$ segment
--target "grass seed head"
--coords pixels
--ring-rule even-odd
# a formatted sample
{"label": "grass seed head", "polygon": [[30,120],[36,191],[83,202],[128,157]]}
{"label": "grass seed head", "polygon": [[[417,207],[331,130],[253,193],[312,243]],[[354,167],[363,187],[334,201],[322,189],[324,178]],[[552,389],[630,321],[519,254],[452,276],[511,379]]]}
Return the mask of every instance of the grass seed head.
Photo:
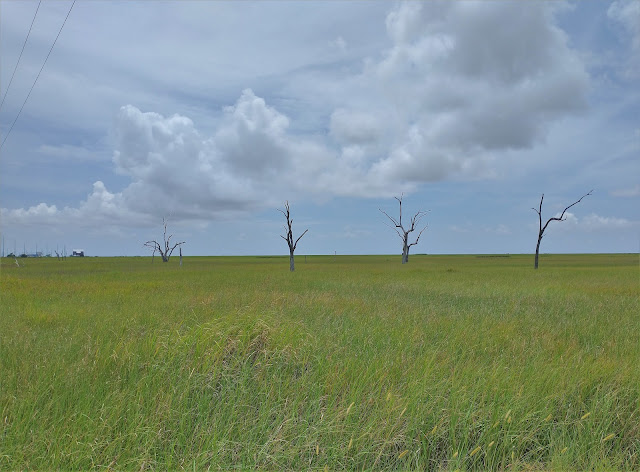
{"label": "grass seed head", "polygon": [[346,415],[348,415],[355,402],[352,402],[348,407],[346,411]]}

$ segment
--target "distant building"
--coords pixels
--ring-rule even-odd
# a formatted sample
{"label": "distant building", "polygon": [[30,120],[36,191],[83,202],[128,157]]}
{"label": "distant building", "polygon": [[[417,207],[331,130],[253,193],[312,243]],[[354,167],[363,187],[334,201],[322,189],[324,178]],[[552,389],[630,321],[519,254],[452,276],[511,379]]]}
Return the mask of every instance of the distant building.
{"label": "distant building", "polygon": [[74,249],[72,253],[72,256],[79,257],[84,257],[84,250],[80,249]]}

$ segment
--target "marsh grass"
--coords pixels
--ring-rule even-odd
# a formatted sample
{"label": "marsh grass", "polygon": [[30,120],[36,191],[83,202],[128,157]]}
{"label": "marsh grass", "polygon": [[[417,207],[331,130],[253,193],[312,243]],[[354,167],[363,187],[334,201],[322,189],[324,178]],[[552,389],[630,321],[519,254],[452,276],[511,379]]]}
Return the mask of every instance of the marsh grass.
{"label": "marsh grass", "polygon": [[20,268],[2,262],[0,305],[0,469],[235,469],[516,470],[640,470],[640,345],[638,257],[634,255],[543,256],[539,271],[531,269],[531,257],[415,256],[403,267],[395,256],[310,257],[289,274],[286,258],[185,258],[185,264],[150,264],[148,258],[91,258],[66,260],[29,260]]}

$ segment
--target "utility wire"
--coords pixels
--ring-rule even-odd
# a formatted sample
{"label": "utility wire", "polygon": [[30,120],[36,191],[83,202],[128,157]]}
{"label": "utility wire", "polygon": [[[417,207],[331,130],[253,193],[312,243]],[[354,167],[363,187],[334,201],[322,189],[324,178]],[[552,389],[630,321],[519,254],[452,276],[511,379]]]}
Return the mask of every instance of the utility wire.
{"label": "utility wire", "polygon": [[18,60],[16,64],[9,83],[6,90],[1,103],[0,104],[0,110],[3,105],[9,90],[15,74],[21,59],[23,53],[29,37],[39,9],[42,0],[40,0],[37,7],[29,29],[28,33],[26,37],[20,54]]}
{"label": "utility wire", "polygon": [[19,117],[31,93],[34,88],[41,73],[44,68],[49,57],[54,47],[71,12],[75,4],[76,0],[74,0],[58,33],[50,49],[40,70],[34,82],[17,115],[7,133],[4,139],[0,145],[0,149],[3,147],[6,141]]}

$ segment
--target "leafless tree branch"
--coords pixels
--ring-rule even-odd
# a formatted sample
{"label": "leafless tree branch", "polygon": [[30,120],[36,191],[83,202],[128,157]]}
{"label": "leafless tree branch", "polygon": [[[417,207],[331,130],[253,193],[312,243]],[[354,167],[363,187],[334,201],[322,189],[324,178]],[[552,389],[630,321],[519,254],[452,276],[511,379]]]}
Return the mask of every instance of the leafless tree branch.
{"label": "leafless tree branch", "polygon": [[168,262],[171,256],[173,251],[178,247],[185,243],[185,241],[183,241],[176,243],[171,246],[171,242],[172,234],[167,237],[167,226],[168,224],[165,218],[163,218],[163,225],[164,227],[162,244],[156,240],[150,240],[144,243],[143,246],[153,249],[152,260],[155,255],[156,250],[161,255],[163,262]]}
{"label": "leafless tree branch", "polygon": [[539,231],[536,249],[534,265],[534,269],[538,269],[539,255],[539,250],[541,242],[544,236],[544,233],[551,221],[565,221],[566,219],[564,215],[567,211],[567,210],[581,202],[586,196],[592,195],[593,190],[591,190],[585,194],[576,201],[569,205],[564,209],[559,217],[553,217],[549,218],[543,226],[542,223],[542,209],[544,194],[542,194],[539,206],[539,208],[537,209],[533,207],[531,208],[538,214],[539,220]]}
{"label": "leafless tree branch", "polygon": [[307,228],[298,238],[294,240],[294,238],[292,229],[293,221],[290,214],[290,207],[288,201],[285,201],[285,210],[277,209],[285,216],[287,223],[284,227],[286,236],[284,235],[280,235],[287,243],[289,248],[290,256],[290,271],[295,271],[294,258],[294,253],[298,243],[303,236],[308,232]]}
{"label": "leafless tree branch", "polygon": [[397,220],[381,209],[378,210],[385,215],[393,224],[393,228],[396,232],[403,242],[403,246],[402,263],[404,264],[408,262],[409,251],[410,247],[417,245],[422,234],[427,227],[426,225],[419,232],[414,242],[409,243],[409,234],[416,230],[416,226],[428,211],[419,211],[412,216],[410,220],[410,227],[406,230],[402,222],[402,205],[403,193],[400,198],[394,197],[399,203],[399,217]]}

